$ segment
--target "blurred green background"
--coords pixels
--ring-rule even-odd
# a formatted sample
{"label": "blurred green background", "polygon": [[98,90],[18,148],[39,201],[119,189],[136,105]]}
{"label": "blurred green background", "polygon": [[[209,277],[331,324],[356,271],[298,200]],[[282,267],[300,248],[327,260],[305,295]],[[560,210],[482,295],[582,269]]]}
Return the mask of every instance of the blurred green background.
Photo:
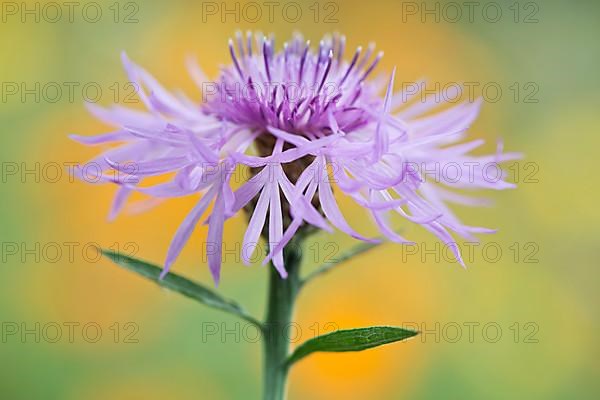
{"label": "blurred green background", "polygon": [[[503,90],[497,101],[490,88],[479,119],[470,131],[472,138],[486,138],[490,152],[501,137],[508,151],[523,151],[527,157],[510,171],[518,190],[489,194],[495,201],[495,208],[457,211],[469,224],[499,228],[499,234],[481,239],[502,250],[501,256],[485,254],[479,245],[467,270],[424,251],[410,256],[401,248],[390,243],[354,260],[306,289],[299,300],[297,343],[330,329],[374,325],[417,325],[428,333],[411,341],[360,353],[314,355],[298,364],[290,375],[290,398],[413,399],[597,398],[598,394],[598,225],[597,188],[592,177],[597,164],[591,154],[600,144],[598,125],[599,2],[594,1],[478,2],[472,11],[464,3],[375,1],[298,1],[283,14],[287,2],[279,2],[271,22],[263,2],[259,21],[245,3],[238,3],[239,17],[222,12],[236,9],[235,2],[150,1],[76,3],[71,23],[67,4],[58,2],[62,16],[44,2],[3,2],[0,34],[2,203],[1,214],[2,263],[0,269],[0,399],[258,399],[261,383],[260,343],[252,343],[256,333],[236,320],[164,291],[96,257],[91,243],[119,249],[161,263],[177,226],[195,202],[190,198],[168,201],[149,213],[122,216],[110,224],[106,218],[115,187],[71,182],[55,165],[88,160],[98,151],[69,142],[67,133],[94,134],[108,129],[88,114],[83,105],[86,96],[106,105],[127,100],[130,91],[118,57],[122,49],[169,88],[180,88],[197,100],[200,95],[185,71],[185,56],[194,54],[210,77],[216,77],[218,66],[229,62],[227,39],[239,28],[275,33],[280,44],[296,29],[315,41],[325,32],[345,32],[350,47],[375,41],[386,53],[380,70],[398,69],[395,86],[428,77],[432,88],[451,82],[477,82],[480,89],[488,83]],[[219,290],[247,305],[255,315],[263,315],[266,268],[241,266],[229,255]],[[197,229],[174,271],[210,284],[209,273],[199,254],[206,230]],[[341,250],[354,244],[338,234],[316,236],[305,265],[307,270],[335,245]],[[355,226],[373,233],[369,220],[347,201],[341,200]],[[240,241],[246,221],[242,215],[226,225],[226,240]],[[405,225],[405,236],[434,248],[435,239],[413,226]],[[298,22],[290,22],[298,6],[302,13]],[[68,84],[75,85],[70,99]],[[206,335],[215,326],[219,333]]]}

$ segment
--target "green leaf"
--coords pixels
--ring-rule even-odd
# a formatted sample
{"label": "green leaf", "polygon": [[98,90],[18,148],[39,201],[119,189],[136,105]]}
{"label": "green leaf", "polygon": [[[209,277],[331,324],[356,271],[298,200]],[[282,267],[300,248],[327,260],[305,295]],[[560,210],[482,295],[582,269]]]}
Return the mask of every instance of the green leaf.
{"label": "green leaf", "polygon": [[364,242],[357,245],[347,251],[343,253],[337,258],[335,262],[330,262],[323,264],[307,276],[302,280],[302,286],[303,286],[317,277],[328,272],[337,266],[342,264],[346,261],[357,256],[366,252],[378,246],[384,241],[371,243],[369,242]]}
{"label": "green leaf", "polygon": [[413,337],[420,332],[403,329],[397,327],[379,326],[374,327],[360,328],[345,330],[340,330],[308,340],[297,348],[288,359],[287,364],[288,366],[315,352],[337,352],[360,351],[390,343],[404,340]]}
{"label": "green leaf", "polygon": [[257,320],[251,316],[239,305],[233,301],[226,299],[205,286],[201,285],[181,276],[171,273],[167,274],[163,279],[159,278],[162,268],[143,261],[108,250],[104,249],[100,249],[103,255],[110,259],[118,265],[136,273],[152,281],[162,287],[179,293],[206,305],[238,316],[256,325],[262,329],[262,324]]}

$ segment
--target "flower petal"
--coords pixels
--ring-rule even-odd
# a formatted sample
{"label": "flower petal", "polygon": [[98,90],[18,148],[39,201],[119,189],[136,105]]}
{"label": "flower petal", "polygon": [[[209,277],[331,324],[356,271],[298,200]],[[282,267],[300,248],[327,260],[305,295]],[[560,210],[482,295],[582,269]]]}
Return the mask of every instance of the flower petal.
{"label": "flower petal", "polygon": [[164,268],[160,276],[161,280],[169,271],[172,264],[176,259],[192,233],[200,218],[206,210],[214,196],[217,188],[215,185],[208,193],[204,195],[192,210],[186,217],[178,229],[174,237],[168,250]]}

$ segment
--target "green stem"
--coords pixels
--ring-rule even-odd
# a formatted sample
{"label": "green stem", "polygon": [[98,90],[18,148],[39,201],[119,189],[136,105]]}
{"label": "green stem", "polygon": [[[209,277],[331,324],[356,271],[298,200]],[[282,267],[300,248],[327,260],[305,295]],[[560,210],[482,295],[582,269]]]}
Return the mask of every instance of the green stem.
{"label": "green stem", "polygon": [[299,275],[301,256],[299,246],[288,246],[284,251],[286,269],[288,273],[287,279],[282,279],[274,267],[270,265],[269,289],[266,316],[264,327],[264,400],[281,400],[286,398],[286,385],[288,369],[285,365],[289,352],[289,331],[294,309],[295,299],[301,283]]}

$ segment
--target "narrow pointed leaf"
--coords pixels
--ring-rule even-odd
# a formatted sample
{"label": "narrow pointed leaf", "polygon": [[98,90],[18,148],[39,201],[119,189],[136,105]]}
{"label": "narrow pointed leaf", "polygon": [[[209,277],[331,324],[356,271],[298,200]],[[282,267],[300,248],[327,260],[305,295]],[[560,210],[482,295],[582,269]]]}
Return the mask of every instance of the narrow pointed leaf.
{"label": "narrow pointed leaf", "polygon": [[152,281],[162,287],[173,291],[195,300],[208,306],[214,308],[236,315],[262,328],[261,323],[246,312],[241,306],[234,302],[225,298],[206,287],[181,276],[171,273],[167,275],[162,279],[159,278],[162,271],[162,268],[144,261],[127,256],[105,249],[100,249],[103,255],[111,260],[118,265],[124,268],[134,272]]}
{"label": "narrow pointed leaf", "polygon": [[408,339],[418,334],[419,332],[396,327],[379,326],[374,327],[360,328],[345,330],[340,330],[308,340],[297,348],[288,359],[287,364],[288,366],[315,352],[338,352],[361,351],[386,344]]}
{"label": "narrow pointed leaf", "polygon": [[302,286],[313,280],[313,279],[322,275],[328,272],[334,268],[342,264],[346,261],[366,252],[382,244],[383,241],[379,242],[362,242],[342,254],[336,258],[335,262],[330,262],[323,264],[316,269],[305,277],[302,282]]}

